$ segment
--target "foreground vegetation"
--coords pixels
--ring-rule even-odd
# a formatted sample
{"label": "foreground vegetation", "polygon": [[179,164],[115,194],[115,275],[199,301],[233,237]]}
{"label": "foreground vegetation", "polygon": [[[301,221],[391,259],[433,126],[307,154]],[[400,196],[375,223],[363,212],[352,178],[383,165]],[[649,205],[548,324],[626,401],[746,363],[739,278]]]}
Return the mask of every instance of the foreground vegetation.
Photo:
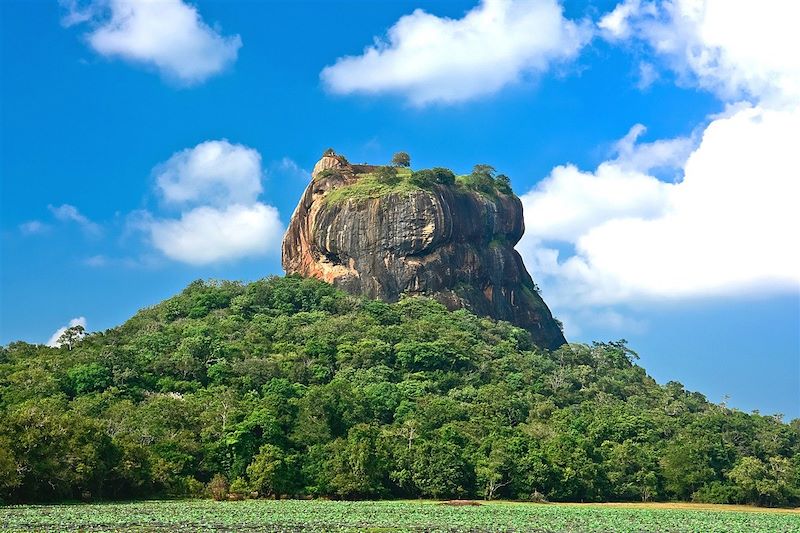
{"label": "foreground vegetation", "polygon": [[[80,331],[68,330],[59,349],[17,342],[0,349],[0,498],[8,502],[74,499],[119,499],[213,495],[221,499],[260,496],[310,496],[340,498],[498,498],[580,502],[678,500],[769,505],[795,505],[800,488],[800,420],[785,425],[778,417],[745,414],[711,403],[675,382],[659,385],[635,364],[636,355],[622,342],[565,346],[551,354],[534,349],[526,331],[461,311],[450,312],[427,298],[407,298],[393,305],[351,297],[322,282],[286,276],[248,284],[195,282],[178,295],[140,313],[120,327],[82,337]],[[413,507],[423,513],[472,513],[467,510]],[[189,513],[229,507],[187,503]],[[270,503],[246,502],[236,509],[269,509]],[[347,504],[320,503],[311,509],[347,509]],[[64,512],[117,508],[68,507]],[[545,514],[556,507],[525,507]],[[492,506],[486,513],[507,512]]]}
{"label": "foreground vegetation", "polygon": [[0,530],[116,531],[123,530],[152,531],[198,531],[202,530],[291,532],[298,531],[457,531],[618,532],[682,532],[723,533],[800,532],[800,512],[741,512],[721,506],[710,509],[674,509],[641,505],[624,507],[578,505],[492,504],[477,506],[455,506],[433,502],[405,501],[370,501],[352,502],[287,500],[283,501],[260,500],[242,502],[185,501],[157,501],[117,504],[57,506],[28,506],[0,508]]}

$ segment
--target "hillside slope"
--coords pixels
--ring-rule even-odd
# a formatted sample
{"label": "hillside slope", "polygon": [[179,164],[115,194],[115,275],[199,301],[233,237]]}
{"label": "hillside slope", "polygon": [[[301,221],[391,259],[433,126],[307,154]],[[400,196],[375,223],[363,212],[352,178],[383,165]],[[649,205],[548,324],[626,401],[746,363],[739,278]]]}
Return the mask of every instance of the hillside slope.
{"label": "hillside slope", "polygon": [[0,350],[0,499],[11,501],[198,495],[231,482],[230,490],[240,494],[328,496],[346,498],[407,497],[545,498],[562,501],[687,499],[779,505],[797,502],[800,466],[800,423],[785,424],[775,417],[750,415],[716,405],[672,382],[660,387],[634,361],[636,356],[622,343],[567,345],[551,353],[536,349],[526,331],[460,310],[452,313],[433,300],[413,296],[392,304],[350,296],[318,280],[288,277],[267,279],[249,284],[194,282],[180,294],[139,313],[122,326],[53,348],[16,342]]}

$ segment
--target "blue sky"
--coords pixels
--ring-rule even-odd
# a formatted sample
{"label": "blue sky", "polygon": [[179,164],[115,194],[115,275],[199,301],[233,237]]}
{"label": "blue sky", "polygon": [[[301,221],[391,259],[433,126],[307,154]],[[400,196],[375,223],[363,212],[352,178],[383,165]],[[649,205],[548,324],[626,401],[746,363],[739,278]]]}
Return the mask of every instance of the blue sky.
{"label": "blue sky", "polygon": [[[113,2],[3,2],[0,33],[2,59],[0,172],[2,176],[0,341],[46,342],[57,329],[82,318],[91,331],[117,326],[140,308],[157,303],[199,277],[250,280],[281,272],[278,242],[317,158],[330,145],[353,161],[386,162],[397,149],[410,152],[414,167],[447,166],[464,173],[477,163],[490,163],[509,176],[525,204],[528,232],[518,248],[571,341],[628,339],[646,368],[659,382],[674,380],[737,408],[800,417],[800,265],[796,233],[800,220],[789,202],[797,199],[800,165],[789,140],[800,137],[796,33],[783,27],[793,7],[767,4],[756,14],[710,1],[701,15],[688,11],[681,0],[653,4],[573,1],[401,2],[157,2],[155,13]],[[246,227],[236,242],[213,231],[238,221]]]}

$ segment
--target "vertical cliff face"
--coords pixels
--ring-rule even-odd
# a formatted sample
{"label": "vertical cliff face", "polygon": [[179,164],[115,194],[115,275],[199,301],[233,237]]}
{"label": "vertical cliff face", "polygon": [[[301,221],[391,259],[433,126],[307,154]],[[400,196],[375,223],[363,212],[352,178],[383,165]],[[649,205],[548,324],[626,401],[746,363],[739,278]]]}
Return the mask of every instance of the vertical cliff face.
{"label": "vertical cliff face", "polygon": [[402,294],[425,295],[438,300],[450,309],[466,308],[477,314],[508,321],[529,331],[538,346],[555,349],[566,341],[514,247],[524,232],[521,201],[512,194],[478,192],[460,185],[402,186],[358,189],[376,167],[350,165],[340,156],[323,156],[314,169],[311,181],[294,213],[283,242],[282,259],[285,272],[319,278],[354,294],[394,301]]}

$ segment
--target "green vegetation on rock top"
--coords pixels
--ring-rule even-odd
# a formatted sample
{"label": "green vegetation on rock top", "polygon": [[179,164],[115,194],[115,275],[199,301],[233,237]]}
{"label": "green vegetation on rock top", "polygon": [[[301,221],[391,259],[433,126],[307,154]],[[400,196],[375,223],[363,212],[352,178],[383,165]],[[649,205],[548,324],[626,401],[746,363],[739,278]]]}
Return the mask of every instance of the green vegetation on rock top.
{"label": "green vegetation on rock top", "polygon": [[622,342],[565,346],[552,353],[535,350],[526,331],[461,311],[450,312],[430,299],[409,297],[394,304],[355,298],[319,281],[290,277],[267,279],[248,284],[194,282],[180,294],[140,313],[118,328],[85,336],[58,349],[16,342],[0,349],[0,499],[14,501],[209,495],[325,496],[337,498],[500,498],[563,501],[687,500],[785,505],[797,503],[800,480],[800,421],[784,424],[776,417],[745,414],[710,402],[675,382],[659,385],[635,363],[636,355]]}
{"label": "green vegetation on rock top", "polygon": [[[486,165],[477,165],[471,174],[457,176],[448,169],[440,167],[415,171],[403,166],[391,166],[381,167],[375,172],[358,174],[355,183],[335,188],[326,197],[326,203],[334,204],[351,199],[367,199],[378,198],[391,194],[412,192],[422,189],[429,189],[437,185],[444,186],[455,186],[458,190],[476,192],[492,199],[496,198],[498,194],[513,194],[508,178],[503,175],[496,176],[493,167]],[[335,173],[335,170],[323,171],[322,177],[328,172]]]}
{"label": "green vegetation on rock top", "polygon": [[356,182],[345,186],[340,186],[329,192],[325,198],[325,201],[330,204],[335,204],[350,199],[361,199],[378,198],[395,193],[403,193],[412,192],[420,188],[408,180],[412,173],[410,169],[401,167],[396,169],[396,180],[386,181],[380,179],[377,173],[358,174]]}

